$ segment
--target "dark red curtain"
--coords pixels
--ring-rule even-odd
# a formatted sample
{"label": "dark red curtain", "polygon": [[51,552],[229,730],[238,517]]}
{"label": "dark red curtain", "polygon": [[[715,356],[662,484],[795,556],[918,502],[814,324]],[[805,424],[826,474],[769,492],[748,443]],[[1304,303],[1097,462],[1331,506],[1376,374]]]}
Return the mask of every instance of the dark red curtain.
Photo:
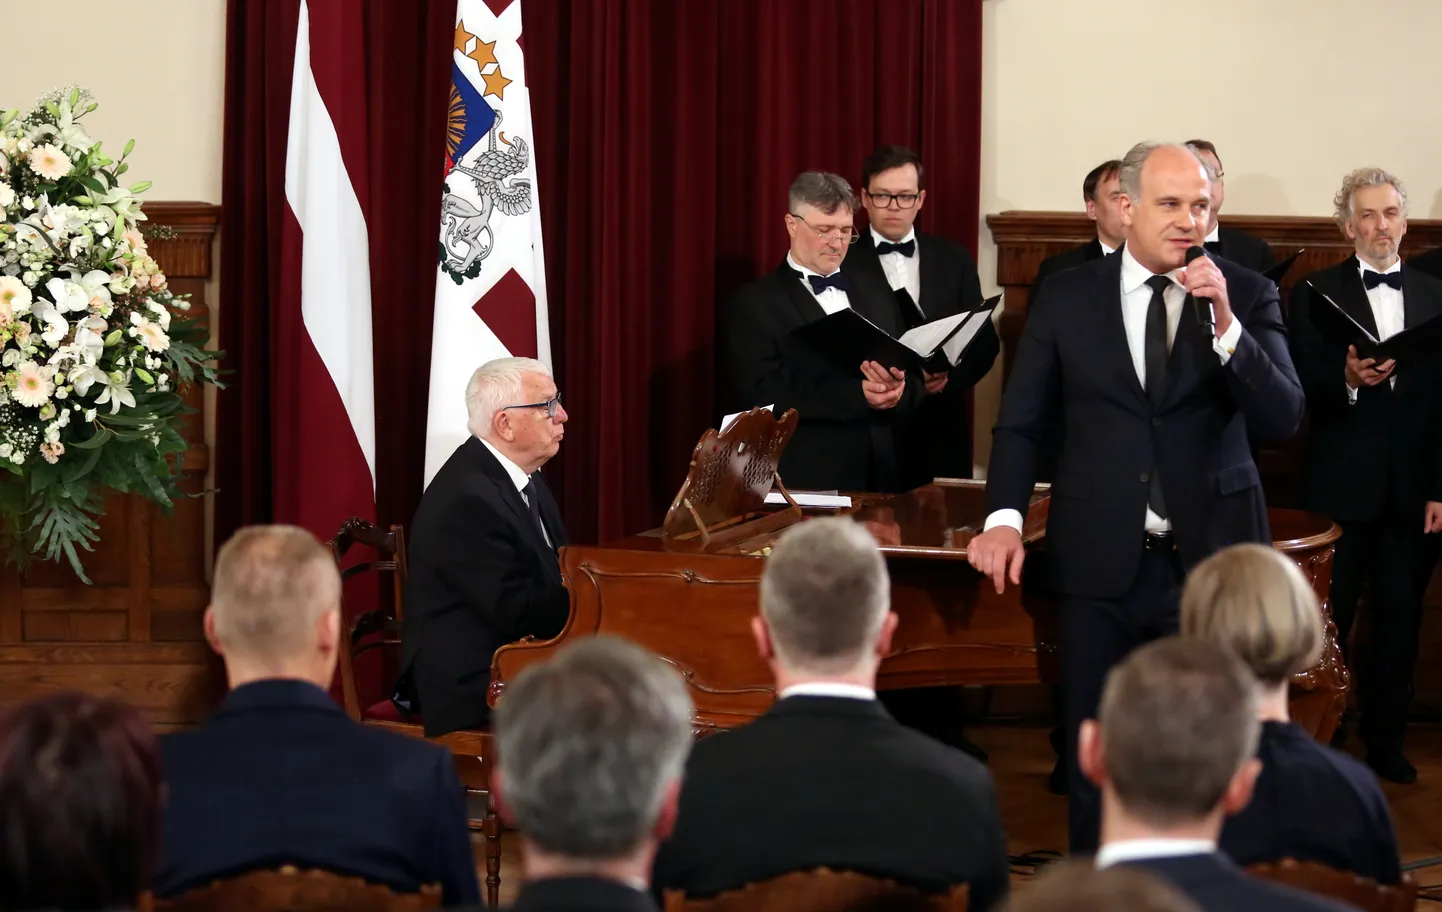
{"label": "dark red curtain", "polygon": [[[377,514],[382,523],[408,522],[421,492],[434,285],[455,0],[364,0],[354,5],[367,63],[364,81],[347,88],[363,96],[368,123],[367,176],[368,211],[375,374]],[[216,527],[218,543],[240,525],[271,520],[275,479],[307,454],[281,446],[272,434],[272,415],[292,391],[274,388],[272,362],[283,350],[273,307],[278,300],[280,225],[285,208],[284,173],[292,71],[300,0],[230,0],[228,9],[219,338],[233,373],[217,398]]]}
{"label": "dark red curtain", "polygon": [[524,0],[527,76],[532,95],[553,346],[558,376],[571,418],[562,451],[552,468],[573,541],[603,541],[655,526],[684,477],[691,450],[702,432],[716,425],[713,331],[717,303],[740,284],[778,265],[788,247],[783,220],[789,181],[802,169],[827,168],[858,182],[862,158],[878,143],[905,144],[922,154],[930,187],[920,225],[975,249],[977,236],[981,93],[980,0],[739,0],[679,3],[668,0]]}
{"label": "dark red curtain", "polygon": [[[716,304],[743,282],[775,267],[786,250],[785,189],[798,170],[825,167],[857,181],[863,156],[880,142],[917,148],[928,168],[929,192],[921,226],[975,248],[978,225],[981,0],[521,0],[545,245],[553,357],[571,420],[561,454],[549,469],[575,542],[605,540],[654,526],[677,489],[699,434],[715,425],[713,331]],[[363,86],[370,112],[370,235],[375,344],[378,518],[408,524],[421,490],[439,194],[455,0],[366,0],[357,4],[370,64]],[[275,451],[269,413],[286,391],[271,386],[270,360],[278,348],[272,322],[292,57],[299,0],[229,0],[220,339],[234,373],[218,399],[217,540],[242,524],[270,520],[275,473],[306,454]]]}

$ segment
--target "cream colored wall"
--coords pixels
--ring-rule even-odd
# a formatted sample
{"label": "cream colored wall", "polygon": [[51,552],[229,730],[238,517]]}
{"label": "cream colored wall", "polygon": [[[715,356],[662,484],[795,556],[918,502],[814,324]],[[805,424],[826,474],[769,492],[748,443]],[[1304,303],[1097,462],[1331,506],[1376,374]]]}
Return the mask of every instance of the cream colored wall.
{"label": "cream colored wall", "polygon": [[[1326,216],[1343,173],[1355,167],[1376,164],[1397,173],[1408,185],[1413,217],[1442,218],[1442,112],[1436,90],[1442,83],[1442,0],[1211,0],[1203,5],[1154,0],[984,0],[980,269],[984,288],[995,292],[995,251],[983,218],[1004,210],[1081,210],[1080,183],[1087,170],[1142,140],[1207,138],[1219,145],[1227,176],[1225,213]],[[986,465],[1000,389],[999,368],[977,388],[977,465]]]}
{"label": "cream colored wall", "polygon": [[[153,186],[142,196],[143,200],[221,202],[226,0],[126,0],[122,8],[110,0],[51,0],[39,3],[0,0],[0,32],[14,36],[38,36],[34,41],[7,41],[3,76],[0,80],[0,110],[31,108],[42,93],[71,84],[89,89],[100,106],[83,120],[87,133],[116,159],[129,139],[135,139],[126,181],[150,180]],[[207,395],[206,440],[214,453],[214,393]],[[206,287],[212,327],[219,325],[215,277]],[[106,35],[114,36],[116,51],[105,50]],[[218,276],[218,247],[214,275]]]}

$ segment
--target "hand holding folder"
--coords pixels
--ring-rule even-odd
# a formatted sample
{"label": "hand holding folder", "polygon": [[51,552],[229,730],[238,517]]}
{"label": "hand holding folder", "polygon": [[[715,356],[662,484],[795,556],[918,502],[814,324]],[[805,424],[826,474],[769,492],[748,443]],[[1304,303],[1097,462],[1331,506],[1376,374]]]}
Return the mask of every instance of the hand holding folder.
{"label": "hand holding folder", "polygon": [[1419,325],[1407,328],[1382,340],[1378,339],[1330,297],[1308,281],[1307,285],[1326,305],[1312,308],[1312,322],[1322,334],[1337,344],[1355,347],[1359,360],[1372,359],[1379,364],[1391,360],[1407,364],[1421,363],[1434,356],[1442,347],[1442,317],[1435,317]]}
{"label": "hand holding folder", "polygon": [[959,364],[979,333],[990,319],[993,311],[1002,296],[998,295],[984,301],[979,308],[928,322],[912,329],[899,338],[895,338],[854,310],[847,308],[812,322],[794,331],[795,336],[847,369],[858,369],[863,362],[873,361],[885,368],[906,371],[944,372]]}

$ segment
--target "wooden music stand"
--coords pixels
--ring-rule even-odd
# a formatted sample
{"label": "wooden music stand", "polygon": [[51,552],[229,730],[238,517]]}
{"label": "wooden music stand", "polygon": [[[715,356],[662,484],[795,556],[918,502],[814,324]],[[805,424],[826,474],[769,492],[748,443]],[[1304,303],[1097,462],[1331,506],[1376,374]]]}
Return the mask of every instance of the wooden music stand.
{"label": "wooden music stand", "polygon": [[[787,491],[777,470],[781,456],[796,427],[799,415],[791,408],[777,420],[769,409],[755,408],[738,416],[723,431],[707,430],[695,447],[687,476],[664,519],[661,534],[665,551],[715,553],[793,524],[802,517],[801,509]],[[788,504],[781,510],[765,510],[765,498],[774,485]]]}

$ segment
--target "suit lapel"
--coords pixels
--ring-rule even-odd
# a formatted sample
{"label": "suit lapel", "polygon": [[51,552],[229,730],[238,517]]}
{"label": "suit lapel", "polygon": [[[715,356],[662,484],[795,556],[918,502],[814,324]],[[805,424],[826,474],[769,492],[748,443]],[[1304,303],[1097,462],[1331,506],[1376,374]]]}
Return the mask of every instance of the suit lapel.
{"label": "suit lapel", "polygon": [[1105,255],[1099,238],[1093,238],[1084,248],[1083,259],[1086,263],[1101,258]]}
{"label": "suit lapel", "polygon": [[1404,264],[1402,271],[1403,276],[1404,314],[1404,328],[1413,328],[1437,316],[1442,308],[1442,301],[1439,301],[1426,291],[1417,271],[1409,268]]}
{"label": "suit lapel", "polygon": [[498,498],[508,509],[511,521],[516,526],[521,537],[541,558],[548,571],[553,571],[559,577],[559,567],[556,552],[547,545],[526,504],[507,471],[481,441],[473,437],[468,442],[473,448],[490,482],[495,486]]}
{"label": "suit lapel", "polygon": [[1121,257],[1115,257],[1098,275],[1102,285],[1092,299],[1101,302],[1102,313],[1098,322],[1102,333],[1102,343],[1105,347],[1098,360],[1103,370],[1112,369],[1119,370],[1123,384],[1129,388],[1143,406],[1151,407],[1143,386],[1136,373],[1127,339],[1123,315],[1123,306],[1121,290]]}
{"label": "suit lapel", "polygon": [[918,248],[916,253],[920,258],[920,308],[926,320],[935,319],[943,307],[940,297],[943,287],[944,271],[938,245],[931,243],[931,237],[924,238],[918,231],[916,235]]}
{"label": "suit lapel", "polygon": [[1334,268],[1338,269],[1336,294],[1335,301],[1376,338],[1379,331],[1374,315],[1357,267],[1355,258],[1350,258]]}
{"label": "suit lapel", "polygon": [[799,324],[807,324],[826,316],[825,310],[798,278],[796,272],[784,261],[773,277],[779,282],[787,298],[793,306]]}

